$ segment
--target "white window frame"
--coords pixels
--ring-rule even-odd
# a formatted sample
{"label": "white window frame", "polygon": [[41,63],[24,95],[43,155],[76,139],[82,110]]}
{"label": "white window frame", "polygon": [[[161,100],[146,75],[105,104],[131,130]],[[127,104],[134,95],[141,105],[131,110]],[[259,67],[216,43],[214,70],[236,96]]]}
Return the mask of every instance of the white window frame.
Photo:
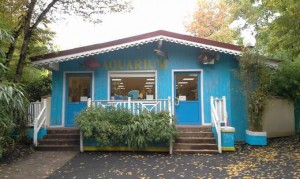
{"label": "white window frame", "polygon": [[[111,98],[111,77],[154,77],[155,79],[155,99],[157,99],[158,89],[157,83],[158,81],[157,74],[157,70],[135,70],[131,71],[108,71],[107,82],[108,87],[107,90],[107,100],[110,100]],[[155,75],[149,75],[150,73]]]}

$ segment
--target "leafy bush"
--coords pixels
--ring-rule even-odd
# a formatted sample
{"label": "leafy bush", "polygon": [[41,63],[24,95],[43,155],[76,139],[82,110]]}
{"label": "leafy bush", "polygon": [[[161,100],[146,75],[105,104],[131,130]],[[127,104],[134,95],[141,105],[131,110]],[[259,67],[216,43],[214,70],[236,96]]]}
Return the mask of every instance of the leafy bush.
{"label": "leafy bush", "polygon": [[23,89],[19,85],[7,82],[0,82],[0,138],[0,159],[3,152],[8,149],[9,145],[12,141],[11,134],[14,132],[21,136],[25,136],[25,130],[27,119],[27,113],[28,101],[24,93]]}
{"label": "leafy bush", "polygon": [[[177,132],[174,122],[170,126],[169,120],[170,118],[169,113],[165,112],[156,113],[147,111],[142,111],[139,115],[135,115],[130,122],[130,124],[128,125],[123,126],[122,130],[122,134],[124,135],[126,143],[129,147],[135,147],[139,148],[146,147],[150,144],[154,143],[155,142],[168,142],[171,138],[172,140],[176,136]],[[174,120],[173,118],[171,119]]]}
{"label": "leafy bush", "polygon": [[122,142],[123,138],[121,134],[122,126],[128,124],[130,119],[134,116],[127,110],[118,109],[111,107],[107,108],[89,108],[85,111],[81,112],[75,122],[83,132],[84,136],[88,139],[96,139],[100,143],[104,145],[114,145],[118,144]]}
{"label": "leafy bush", "polygon": [[30,101],[34,102],[38,100],[41,100],[41,97],[44,96],[49,95],[51,92],[51,79],[47,76],[40,76],[40,77],[33,81],[27,82],[25,84],[25,90],[27,93]]}
{"label": "leafy bush", "polygon": [[118,109],[111,107],[109,108],[90,108],[82,112],[75,121],[76,123],[83,132],[85,138],[90,139],[94,139],[103,145],[113,146],[123,144],[125,143],[128,147],[135,147],[140,148],[145,147],[155,142],[167,142],[177,134],[175,124],[171,125],[169,123],[170,118],[168,112],[161,112],[156,114],[152,112],[143,111],[138,115],[134,115],[126,109]]}
{"label": "leafy bush", "polygon": [[[5,65],[6,60],[4,57],[4,53],[2,49],[0,44],[0,159],[4,152],[10,147],[13,142],[11,136],[13,132],[16,132],[18,135],[23,136],[25,135],[25,129],[27,121],[27,113],[28,101],[26,97],[25,93],[21,85],[14,83],[10,82],[5,78],[8,70],[9,70]],[[0,42],[2,42],[2,40],[12,42],[13,40],[12,36],[7,32],[0,27]]]}
{"label": "leafy bush", "polygon": [[269,90],[272,94],[272,95],[285,97],[293,101],[300,101],[300,60],[296,60],[294,61],[288,61],[282,62],[272,77],[271,84],[269,88]]}
{"label": "leafy bush", "polygon": [[253,131],[262,131],[263,129],[262,121],[262,117],[265,106],[266,99],[269,94],[268,88],[270,81],[271,70],[266,64],[267,58],[259,55],[251,54],[249,51],[243,54],[242,58],[239,63],[240,67],[239,76],[243,84],[244,93],[246,97],[247,102],[248,122],[249,129]]}

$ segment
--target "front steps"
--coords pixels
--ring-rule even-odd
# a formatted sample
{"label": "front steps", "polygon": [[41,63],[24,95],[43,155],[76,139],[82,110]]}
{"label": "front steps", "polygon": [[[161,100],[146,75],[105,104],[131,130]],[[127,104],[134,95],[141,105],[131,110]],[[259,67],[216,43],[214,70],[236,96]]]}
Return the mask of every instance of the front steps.
{"label": "front steps", "polygon": [[40,141],[38,141],[38,146],[35,147],[36,150],[41,151],[79,151],[80,149],[80,132],[78,128],[47,128],[47,135]]}
{"label": "front steps", "polygon": [[177,126],[178,131],[178,135],[175,140],[175,142],[173,148],[174,153],[197,153],[210,154],[214,154],[218,153],[218,148],[212,132],[211,126]]}

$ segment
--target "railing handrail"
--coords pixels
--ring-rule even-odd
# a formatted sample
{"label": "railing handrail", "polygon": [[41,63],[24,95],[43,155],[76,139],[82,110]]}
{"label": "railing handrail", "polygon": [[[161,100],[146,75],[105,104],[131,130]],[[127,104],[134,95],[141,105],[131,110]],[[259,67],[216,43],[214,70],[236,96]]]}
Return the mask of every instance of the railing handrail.
{"label": "railing handrail", "polygon": [[211,97],[211,116],[213,124],[216,129],[217,136],[218,148],[218,152],[221,153],[222,153],[221,144],[221,131],[220,120],[217,114],[217,113],[214,103],[214,99],[215,98]]}
{"label": "railing handrail", "polygon": [[[131,99],[131,102],[141,102],[139,101],[148,102],[163,101],[168,101],[168,99],[153,99],[149,100],[145,99]],[[92,100],[91,98],[91,102],[128,102],[128,100]]]}
{"label": "railing handrail", "polygon": [[47,104],[47,100],[45,99],[43,99],[43,107],[39,114],[34,120],[34,129],[33,142],[36,147],[37,145],[37,143],[38,133],[43,124],[45,123],[46,119]]}

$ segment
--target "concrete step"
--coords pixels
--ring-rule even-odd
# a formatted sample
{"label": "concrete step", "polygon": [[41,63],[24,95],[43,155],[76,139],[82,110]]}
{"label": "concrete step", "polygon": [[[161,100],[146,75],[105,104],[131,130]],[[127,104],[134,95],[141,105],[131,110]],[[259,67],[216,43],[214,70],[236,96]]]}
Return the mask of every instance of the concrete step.
{"label": "concrete step", "polygon": [[210,125],[208,126],[187,126],[179,125],[177,126],[176,126],[178,130],[178,132],[211,132],[212,130]]}
{"label": "concrete step", "polygon": [[46,139],[79,139],[80,137],[80,135],[78,134],[48,134],[43,138]]}
{"label": "concrete step", "polygon": [[66,151],[73,150],[78,151],[80,147],[80,132],[78,128],[56,128],[50,127],[52,128],[47,128],[47,134],[42,140],[38,142],[38,146],[34,148],[37,150],[44,151]]}
{"label": "concrete step", "polygon": [[173,150],[173,152],[174,154],[179,153],[188,153],[192,154],[196,153],[205,154],[217,154],[219,153],[218,150],[208,150],[204,149],[202,150],[198,150],[182,149],[177,149]]}
{"label": "concrete step", "polygon": [[179,132],[177,136],[178,137],[202,137],[202,138],[206,137],[210,138],[214,137],[214,136],[212,132]]}
{"label": "concrete step", "polygon": [[215,144],[216,142],[216,141],[213,137],[209,138],[205,137],[206,138],[200,137],[178,137],[175,139],[175,143],[204,143]]}
{"label": "concrete step", "polygon": [[37,145],[39,146],[35,147],[35,150],[40,151],[78,151],[80,150],[80,146],[78,145]]}
{"label": "concrete step", "polygon": [[176,143],[174,146],[174,150],[178,150],[176,149],[182,150],[180,149],[187,150],[218,150],[218,148],[216,144],[206,143],[199,143],[201,144],[195,143],[197,144],[193,143]]}
{"label": "concrete step", "polygon": [[47,128],[47,134],[79,134],[80,132],[81,131],[77,128]]}
{"label": "concrete step", "polygon": [[80,141],[78,137],[77,139],[44,139],[38,142],[40,143],[37,144],[42,145],[80,145]]}

